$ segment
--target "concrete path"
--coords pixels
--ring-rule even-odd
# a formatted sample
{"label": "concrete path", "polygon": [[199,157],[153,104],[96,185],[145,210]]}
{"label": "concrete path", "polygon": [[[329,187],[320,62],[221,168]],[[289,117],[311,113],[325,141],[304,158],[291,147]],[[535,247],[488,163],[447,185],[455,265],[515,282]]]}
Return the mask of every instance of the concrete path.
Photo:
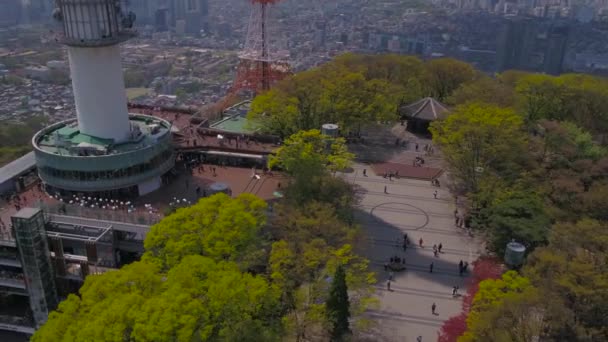
{"label": "concrete path", "polygon": [[[342,176],[357,187],[362,199],[355,217],[367,233],[368,243],[367,253],[379,281],[377,285],[377,294],[381,304],[380,308],[369,314],[379,322],[382,335],[390,341],[416,341],[417,336],[423,336],[422,342],[435,341],[442,322],[461,311],[461,298],[452,296],[452,286],[460,286],[459,293],[465,293],[465,278],[459,276],[458,262],[462,260],[470,263],[476,259],[481,251],[480,246],[461,229],[454,226],[454,199],[445,189],[431,186],[430,182],[407,179],[401,179],[390,181],[370,172],[368,165],[355,164],[353,172]],[[386,287],[389,274],[382,266],[393,256],[405,257],[407,271],[395,272],[390,291]],[[411,242],[405,253],[402,247],[403,233],[407,233]],[[432,246],[442,243],[443,247],[442,252],[435,258]],[[431,307],[434,302],[437,306],[436,314],[432,314]],[[430,263],[434,264],[433,274],[429,272]],[[367,177],[363,176],[363,168],[367,169]],[[438,189],[437,200],[432,194]],[[419,247],[419,239],[423,239],[423,246]],[[387,193],[383,193],[386,185]]]}

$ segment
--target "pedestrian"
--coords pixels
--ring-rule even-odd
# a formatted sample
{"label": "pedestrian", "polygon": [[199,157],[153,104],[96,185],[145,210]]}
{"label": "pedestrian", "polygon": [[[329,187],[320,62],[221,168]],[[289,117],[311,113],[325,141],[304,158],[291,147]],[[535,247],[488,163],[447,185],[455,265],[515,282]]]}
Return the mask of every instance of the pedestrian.
{"label": "pedestrian", "polygon": [[459,268],[463,268],[464,264],[463,260],[460,260],[459,264]]}
{"label": "pedestrian", "polygon": [[433,194],[435,199],[437,199],[438,192],[436,189]]}
{"label": "pedestrian", "polygon": [[436,313],[436,303],[433,303],[431,307],[432,311],[432,314],[435,315]]}
{"label": "pedestrian", "polygon": [[363,176],[367,177],[367,174],[366,169],[363,169]]}
{"label": "pedestrian", "polygon": [[402,260],[402,264],[405,265],[406,263],[406,261],[405,256]]}
{"label": "pedestrian", "polygon": [[415,145],[415,150],[418,151],[419,149],[419,145],[417,142]]}
{"label": "pedestrian", "polygon": [[467,272],[468,266],[468,262],[465,262],[463,266],[463,273],[466,272]]}
{"label": "pedestrian", "polygon": [[433,251],[436,252],[438,248],[436,244],[434,244],[433,247]]}
{"label": "pedestrian", "polygon": [[453,297],[455,297],[457,293],[458,288],[457,286],[453,286],[452,293]]}
{"label": "pedestrian", "polygon": [[438,246],[438,252],[441,253],[442,248],[442,244],[441,242]]}
{"label": "pedestrian", "polygon": [[432,261],[429,267],[429,272],[432,273],[433,273],[434,264]]}
{"label": "pedestrian", "polygon": [[384,186],[384,193],[387,194],[388,193],[387,190],[387,186]]}
{"label": "pedestrian", "polygon": [[389,279],[387,282],[387,290],[390,291],[391,291],[391,282]]}
{"label": "pedestrian", "polygon": [[438,257],[438,251],[436,250],[434,250],[434,256],[437,257]]}
{"label": "pedestrian", "polygon": [[423,240],[421,237],[419,240],[419,245],[422,249],[423,245]]}

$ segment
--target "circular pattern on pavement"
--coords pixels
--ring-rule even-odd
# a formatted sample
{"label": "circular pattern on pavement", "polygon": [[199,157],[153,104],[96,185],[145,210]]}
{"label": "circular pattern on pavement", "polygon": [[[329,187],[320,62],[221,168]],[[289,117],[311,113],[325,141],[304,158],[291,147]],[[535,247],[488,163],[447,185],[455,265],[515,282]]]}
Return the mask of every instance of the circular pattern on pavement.
{"label": "circular pattern on pavement", "polygon": [[[413,216],[422,216],[422,222],[417,225],[413,225],[410,229],[414,230],[418,230],[423,228],[427,226],[429,222],[429,215],[423,210],[415,206],[408,204],[396,202],[388,202],[377,205],[370,210],[370,214],[377,220],[387,224],[392,224],[394,220],[388,220],[379,215],[379,211],[392,212],[392,216],[397,215],[405,218]],[[399,224],[403,224],[403,220],[399,220]]]}

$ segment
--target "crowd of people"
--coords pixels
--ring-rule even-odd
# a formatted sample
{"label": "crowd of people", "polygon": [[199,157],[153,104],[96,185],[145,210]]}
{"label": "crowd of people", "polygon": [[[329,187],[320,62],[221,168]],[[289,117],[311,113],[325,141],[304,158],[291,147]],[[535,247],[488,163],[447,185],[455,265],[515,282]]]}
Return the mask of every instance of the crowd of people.
{"label": "crowd of people", "polygon": [[[387,290],[391,292],[391,284],[393,281],[393,271],[403,271],[407,270],[407,267],[405,254],[411,243],[407,233],[404,233],[402,237],[397,238],[396,243],[396,247],[401,248],[403,252],[403,256],[401,257],[396,255],[391,257],[388,262],[384,263],[384,271],[390,272],[387,282]],[[434,257],[439,258],[440,254],[443,253],[443,243],[439,242],[438,244],[433,244],[432,248]],[[459,270],[459,275],[462,276],[468,272],[468,262],[460,261],[458,266]],[[421,237],[418,241],[418,248],[423,249],[425,248],[424,240]],[[458,286],[454,286],[452,290],[452,295],[457,297]],[[434,269],[434,262],[429,263],[429,273],[433,273]]]}

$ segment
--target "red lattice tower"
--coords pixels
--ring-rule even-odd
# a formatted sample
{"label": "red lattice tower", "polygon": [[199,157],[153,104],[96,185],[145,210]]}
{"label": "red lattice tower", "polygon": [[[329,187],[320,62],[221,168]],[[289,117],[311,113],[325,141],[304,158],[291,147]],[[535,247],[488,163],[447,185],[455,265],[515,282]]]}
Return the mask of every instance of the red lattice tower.
{"label": "red lattice tower", "polygon": [[287,61],[289,53],[277,51],[279,35],[270,28],[271,21],[269,19],[273,5],[281,0],[250,0],[252,4],[252,9],[244,49],[239,56],[240,61],[238,66],[235,80],[232,87],[232,92],[237,93],[244,90],[248,90],[256,94],[269,89],[273,84],[287,76],[290,72],[290,67]]}

